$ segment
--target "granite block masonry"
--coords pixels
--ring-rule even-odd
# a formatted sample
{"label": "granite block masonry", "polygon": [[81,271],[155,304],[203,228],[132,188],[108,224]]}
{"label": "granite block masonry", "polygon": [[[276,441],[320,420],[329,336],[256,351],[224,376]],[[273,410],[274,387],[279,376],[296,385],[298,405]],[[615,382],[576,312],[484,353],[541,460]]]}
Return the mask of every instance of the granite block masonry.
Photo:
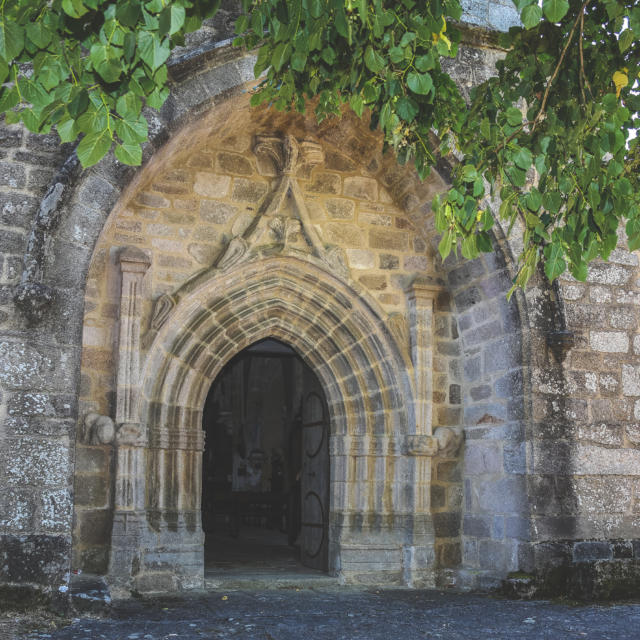
{"label": "granite block masonry", "polygon": [[[594,263],[584,284],[565,278],[552,286],[541,278],[506,301],[515,269],[513,241],[495,227],[494,252],[470,263],[456,256],[440,261],[430,201],[447,186],[447,172],[433,172],[425,183],[383,151],[380,136],[352,114],[319,124],[310,117],[249,108],[253,58],[245,52],[206,45],[227,36],[219,20],[194,36],[190,51],[174,56],[172,95],[154,121],[142,169],[124,168],[111,156],[90,170],[80,172],[71,150],[52,136],[38,137],[16,126],[0,125],[0,587],[3,597],[64,598],[73,571],[103,576],[115,595],[194,589],[203,585],[203,533],[201,524],[202,416],[205,395],[222,367],[241,350],[264,338],[276,338],[294,348],[321,381],[330,413],[329,571],[346,583],[400,584],[478,589],[498,587],[514,575],[527,574],[541,592],[603,597],[637,585],[640,547],[640,357],[638,256],[619,245],[608,263]],[[462,87],[490,76],[500,52],[482,44],[486,28],[503,28],[514,17],[502,3],[470,2],[466,21],[478,28],[450,69]]]}

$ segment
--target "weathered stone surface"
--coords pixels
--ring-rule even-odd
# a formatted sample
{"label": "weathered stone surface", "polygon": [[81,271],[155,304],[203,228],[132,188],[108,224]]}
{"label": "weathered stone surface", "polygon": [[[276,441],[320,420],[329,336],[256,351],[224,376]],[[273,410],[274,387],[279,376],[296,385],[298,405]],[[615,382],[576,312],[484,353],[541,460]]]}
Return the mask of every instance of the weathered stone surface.
{"label": "weathered stone surface", "polygon": [[56,535],[31,535],[15,536],[5,535],[0,538],[0,578],[1,582],[20,583],[32,583],[46,585],[54,589],[66,585],[64,575],[68,570],[68,560],[70,549],[70,539],[64,536]]}
{"label": "weathered stone surface", "polygon": [[338,219],[354,219],[355,204],[353,201],[345,198],[328,198],[325,202],[325,207],[330,217]]}
{"label": "weathered stone surface", "polygon": [[624,396],[640,396],[640,367],[629,365],[622,365],[622,388]]}
{"label": "weathered stone surface", "polygon": [[206,197],[217,198],[222,198],[226,196],[229,190],[231,183],[231,177],[213,173],[197,172],[194,187],[195,193]]}
{"label": "weathered stone surface", "polygon": [[[110,556],[130,573],[137,548],[150,550],[135,584],[180,586],[183,572],[198,572],[202,549],[197,510],[142,515],[140,540],[135,519],[118,513],[116,531],[133,538],[111,554],[112,502],[123,505],[132,495],[196,505],[203,397],[220,367],[251,342],[272,336],[290,342],[319,373],[331,413],[332,457],[331,552],[348,579],[429,582],[436,567],[448,581],[476,587],[498,583],[510,570],[534,570],[559,561],[582,567],[639,558],[632,541],[639,539],[640,401],[637,256],[619,248],[609,263],[593,264],[586,284],[562,279],[557,290],[539,279],[507,303],[518,239],[495,234],[498,251],[474,262],[452,255],[442,264],[429,200],[446,183],[434,173],[425,183],[381,151],[380,141],[354,116],[318,124],[310,117],[250,108],[237,82],[252,79],[252,57],[216,49],[179,62],[168,102],[151,124],[159,156],[145,150],[145,166],[137,175],[108,158],[95,170],[75,175],[61,209],[42,216],[41,198],[65,149],[54,136],[43,138],[0,124],[0,532],[25,536],[48,533],[68,540],[73,527],[78,568],[106,572]],[[87,411],[113,416],[127,405],[124,433],[155,442],[140,458],[167,455],[143,464],[111,445],[86,446],[76,429]],[[429,443],[436,426],[466,424],[463,452],[425,458],[427,446],[407,449],[407,441]],[[498,53],[465,46],[452,64],[464,88],[487,74]],[[127,297],[116,259],[125,245],[138,248],[152,263]],[[418,327],[405,291],[416,279],[430,287],[430,321]],[[50,298],[27,319],[15,313],[16,300],[24,309],[32,302],[23,291],[46,292]],[[141,432],[135,413],[137,384],[154,404]],[[508,21],[501,6],[473,5],[486,24]],[[272,139],[273,163],[264,163],[254,151],[256,139]],[[147,469],[153,477],[142,490],[122,469]],[[573,339],[561,354],[548,338],[566,329]],[[140,324],[140,341],[127,340],[129,324]],[[48,236],[32,232],[35,215]],[[224,254],[225,269],[211,267]]]}
{"label": "weathered stone surface", "polygon": [[8,486],[21,486],[28,485],[46,487],[66,485],[71,474],[70,461],[71,457],[68,444],[62,440],[53,440],[22,437],[5,441],[5,448],[0,454],[0,458],[3,463],[5,481]]}
{"label": "weathered stone surface", "polygon": [[626,353],[629,349],[629,339],[626,333],[620,332],[613,332],[591,331],[590,338],[590,344],[592,349],[596,351],[611,353]]}

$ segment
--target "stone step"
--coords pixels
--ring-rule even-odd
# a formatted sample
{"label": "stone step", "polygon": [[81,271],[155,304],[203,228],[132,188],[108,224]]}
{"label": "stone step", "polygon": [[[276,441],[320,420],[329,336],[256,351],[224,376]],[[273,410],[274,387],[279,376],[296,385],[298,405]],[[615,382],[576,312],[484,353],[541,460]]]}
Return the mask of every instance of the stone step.
{"label": "stone step", "polygon": [[82,574],[73,574],[70,583],[70,600],[72,608],[79,613],[91,613],[101,615],[107,613],[111,605],[111,597],[109,588],[103,576],[82,573]]}
{"label": "stone step", "polygon": [[308,589],[334,587],[339,585],[339,578],[320,573],[285,572],[246,570],[235,570],[216,573],[208,571],[205,575],[205,589],[217,591],[226,590],[253,590],[276,589]]}

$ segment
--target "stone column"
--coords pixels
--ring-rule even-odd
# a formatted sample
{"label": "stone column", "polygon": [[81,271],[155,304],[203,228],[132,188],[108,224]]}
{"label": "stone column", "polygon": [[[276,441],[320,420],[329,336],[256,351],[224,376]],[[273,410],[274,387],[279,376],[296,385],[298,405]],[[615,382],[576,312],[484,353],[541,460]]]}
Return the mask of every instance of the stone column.
{"label": "stone column", "polygon": [[117,375],[116,424],[137,423],[137,405],[139,382],[140,350],[140,328],[142,299],[141,292],[142,280],[150,265],[150,258],[142,251],[134,247],[127,247],[120,252],[119,260],[122,277],[119,322],[119,333]]}
{"label": "stone column", "polygon": [[407,290],[409,313],[409,324],[411,359],[413,364],[413,377],[415,396],[416,435],[432,436],[433,357],[433,325],[434,299],[442,289],[418,279]]}
{"label": "stone column", "polygon": [[146,427],[139,422],[138,404],[140,365],[140,330],[142,299],[141,288],[143,278],[150,265],[150,259],[145,253],[135,247],[127,247],[120,252],[119,261],[122,277],[119,322],[119,339],[117,353],[116,403],[116,459],[113,526],[109,574],[114,587],[127,587],[141,563],[141,544],[146,532],[145,499],[145,456],[147,445]]}
{"label": "stone column", "polygon": [[413,372],[415,431],[407,436],[405,449],[413,493],[413,504],[412,515],[413,525],[411,535],[403,551],[404,581],[410,585],[432,587],[435,583],[434,567],[435,563],[434,545],[435,541],[430,503],[431,477],[431,460],[438,450],[437,440],[433,436],[432,414],[433,378],[433,327],[434,299],[442,289],[418,278],[407,290],[408,301],[410,350]]}

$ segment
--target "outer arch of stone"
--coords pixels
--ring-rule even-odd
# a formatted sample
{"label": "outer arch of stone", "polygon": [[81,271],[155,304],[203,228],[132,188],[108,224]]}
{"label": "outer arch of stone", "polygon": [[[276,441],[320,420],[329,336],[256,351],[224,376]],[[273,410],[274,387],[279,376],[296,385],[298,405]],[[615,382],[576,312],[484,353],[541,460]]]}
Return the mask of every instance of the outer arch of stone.
{"label": "outer arch of stone", "polygon": [[[64,260],[71,260],[82,265],[78,284],[83,287],[94,246],[108,216],[117,213],[119,207],[157,167],[186,141],[179,135],[171,137],[170,132],[186,130],[191,123],[219,108],[228,111],[235,99],[241,98],[243,89],[252,78],[253,56],[246,55],[216,64],[216,60],[205,70],[194,74],[175,87],[165,108],[151,124],[152,142],[146,152],[148,156],[146,165],[137,172],[119,165],[111,154],[97,167],[80,175],[69,187],[59,218],[58,227],[52,226],[50,242],[73,245],[75,253],[63,252]],[[332,409],[334,433],[346,430],[344,421],[340,427],[340,416],[346,412],[346,391],[338,385],[337,369],[321,363],[296,332],[275,314],[261,331],[248,332],[239,327],[236,338],[226,343],[226,353],[222,350],[205,375],[193,370],[181,371],[170,358],[164,360],[162,373],[153,380],[147,376],[144,389],[146,417],[142,420],[150,426],[159,422],[157,411],[161,411],[156,399],[171,403],[181,388],[188,383],[194,394],[188,399],[189,418],[179,418],[199,427],[197,423],[207,386],[226,361],[245,346],[263,337],[277,337],[293,345],[313,368],[323,383]],[[387,154],[384,165],[375,176],[385,184],[397,205],[424,229],[431,195],[410,169],[398,167],[391,154]],[[381,338],[382,362],[388,357],[397,358],[392,339],[376,326],[375,313],[369,308],[369,324]],[[496,251],[510,270],[514,268],[513,255],[509,242],[498,228],[495,238]],[[380,432],[387,434],[406,431],[411,421],[407,413],[397,409],[394,418]],[[523,337],[530,330],[526,298],[517,291],[521,333]],[[396,379],[397,390],[410,388],[404,376],[388,374],[386,379]],[[387,389],[382,373],[378,378],[379,388]],[[156,366],[159,357],[152,354],[148,361]],[[434,249],[436,236],[431,229],[429,238]],[[528,360],[524,347],[522,360],[525,371]],[[164,347],[174,351],[180,346],[166,343]],[[365,414],[372,417],[376,413],[369,407]],[[48,267],[44,266],[44,280],[48,280]],[[196,349],[199,341],[193,340],[190,347]],[[197,384],[192,383],[194,376],[202,377]],[[451,260],[450,271],[455,267],[456,260]],[[454,293],[454,282],[449,290]],[[389,363],[391,370],[397,365]],[[246,311],[257,314],[261,311]]]}

